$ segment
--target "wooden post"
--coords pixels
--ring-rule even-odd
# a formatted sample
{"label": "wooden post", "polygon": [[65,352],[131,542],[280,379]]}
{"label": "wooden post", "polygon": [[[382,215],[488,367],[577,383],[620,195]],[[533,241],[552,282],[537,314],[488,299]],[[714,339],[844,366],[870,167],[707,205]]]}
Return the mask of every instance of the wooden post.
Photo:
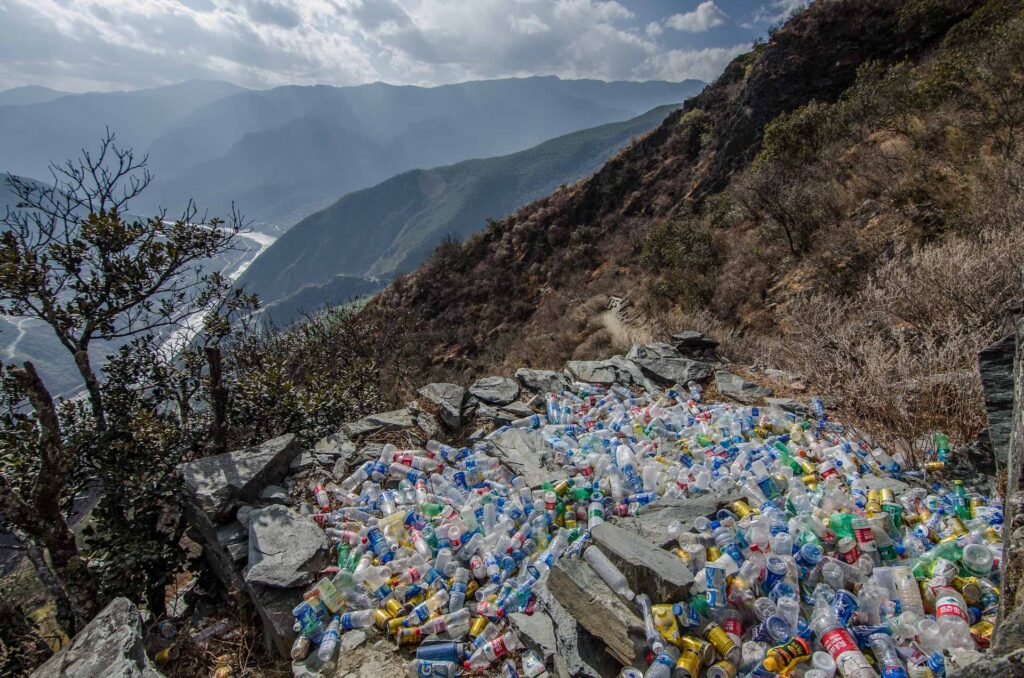
{"label": "wooden post", "polygon": [[223,385],[222,364],[222,357],[219,347],[212,346],[205,349],[206,356],[210,372],[210,384],[211,404],[213,419],[211,425],[211,435],[212,447],[214,454],[220,454],[226,452],[227,419],[227,388]]}

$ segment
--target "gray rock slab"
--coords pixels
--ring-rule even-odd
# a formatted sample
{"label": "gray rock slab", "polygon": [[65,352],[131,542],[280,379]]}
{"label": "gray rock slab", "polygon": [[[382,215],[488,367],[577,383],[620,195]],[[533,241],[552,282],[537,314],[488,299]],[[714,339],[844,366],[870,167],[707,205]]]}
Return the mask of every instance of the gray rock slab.
{"label": "gray rock slab", "polygon": [[645,375],[635,363],[621,356],[614,356],[608,360],[585,361],[570,361],[566,363],[566,370],[573,379],[584,382],[608,385],[617,383],[624,385],[639,385],[653,391],[657,388],[653,381]]}
{"label": "gray rock slab", "polygon": [[368,639],[368,634],[363,629],[354,629],[345,633],[340,637],[339,652],[350,652],[365,643]]}
{"label": "gray rock slab", "polygon": [[588,632],[604,643],[610,653],[620,664],[637,666],[643,663],[645,638],[643,622],[636,612],[621,601],[587,563],[563,557],[550,571],[547,582],[548,589],[561,606]]}
{"label": "gray rock slab", "polygon": [[988,423],[989,435],[994,453],[1000,465],[1006,465],[1010,435],[1012,429],[1014,394],[1014,362],[1016,346],[1016,338],[1014,334],[1010,334],[994,344],[982,350],[978,355],[978,362]]}
{"label": "gray rock slab", "polygon": [[53,656],[31,674],[32,678],[96,678],[110,676],[120,678],[160,678],[163,674],[152,666],[145,652],[143,641],[144,632],[140,613],[133,603],[125,598],[116,598],[109,604],[75,636],[71,643]]}
{"label": "gray rock slab", "polygon": [[259,497],[264,503],[281,504],[288,504],[291,498],[285,488],[279,485],[271,485],[264,488]]}
{"label": "gray rock slab", "polygon": [[638,535],[657,546],[664,548],[675,542],[667,536],[669,524],[678,521],[689,527],[696,518],[713,516],[724,503],[718,496],[709,494],[691,498],[662,497],[640,508],[634,516],[620,517],[612,517],[608,521],[628,531]]}
{"label": "gray rock slab", "polygon": [[429,384],[417,390],[417,394],[435,406],[438,410],[438,414],[445,426],[452,430],[458,430],[462,424],[463,409],[466,403],[467,393],[466,389],[456,384],[442,382]]}
{"label": "gray rock slab", "polygon": [[509,616],[511,624],[516,630],[520,639],[528,648],[536,650],[547,663],[557,652],[554,624],[550,616],[545,611],[535,611],[532,615],[516,612]]}
{"label": "gray rock slab", "polygon": [[248,583],[280,588],[290,588],[311,583],[319,570],[326,566],[328,553],[326,536],[320,527],[308,518],[285,506],[273,505],[250,513],[249,542],[249,565],[244,577]]}
{"label": "gray rock slab", "polygon": [[785,412],[801,417],[807,417],[810,413],[810,408],[805,404],[795,399],[782,397],[766,397],[765,401],[768,406],[773,406],[777,407]]}
{"label": "gray rock slab", "polygon": [[252,447],[212,456],[179,465],[178,471],[184,482],[186,494],[192,503],[214,523],[226,521],[234,512],[240,503],[255,500],[265,486],[283,478],[291,461],[299,451],[298,440],[294,434],[287,434]]}
{"label": "gray rock slab", "polygon": [[524,389],[537,393],[549,393],[554,392],[559,393],[568,385],[568,381],[562,373],[551,370],[537,370],[525,368],[521,368],[516,371],[515,376]]}
{"label": "gray rock slab", "polygon": [[699,351],[717,348],[720,342],[700,332],[692,330],[687,330],[671,335],[670,339],[673,346],[682,353],[689,351]]}
{"label": "gray rock slab", "polygon": [[725,396],[746,404],[754,404],[773,394],[772,389],[751,382],[727,370],[717,370],[715,374],[715,381],[718,388]]}
{"label": "gray rock slab", "polygon": [[693,581],[693,577],[685,562],[670,552],[663,549],[631,530],[609,523],[603,523],[590,530],[594,543],[625,575],[632,590],[638,593],[645,593],[653,600],[679,600],[685,597]]}
{"label": "gray rock slab", "polygon": [[493,405],[506,405],[518,398],[520,387],[514,379],[497,376],[489,376],[477,380],[469,389],[470,394],[482,402]]}
{"label": "gray rock slab", "polygon": [[514,473],[523,477],[528,486],[535,487],[547,481],[557,480],[560,476],[561,471],[557,469],[551,457],[551,452],[539,432],[511,428],[494,432],[487,439],[489,453],[497,458]]}
{"label": "gray rock slab", "polygon": [[342,426],[342,432],[350,438],[356,439],[376,433],[402,430],[414,428],[416,424],[412,413],[406,408],[373,414],[356,421],[347,423]]}
{"label": "gray rock slab", "polygon": [[905,482],[894,478],[877,476],[870,474],[865,474],[862,478],[868,490],[879,490],[888,489],[893,491],[897,498],[903,493],[909,490],[910,486]]}
{"label": "gray rock slab", "polygon": [[634,363],[649,377],[662,384],[685,384],[690,381],[704,381],[712,375],[712,366],[708,363],[683,357],[678,351],[669,344],[661,343],[654,343],[645,345],[634,345],[625,357]]}
{"label": "gray rock slab", "polygon": [[521,418],[530,416],[534,414],[534,412],[527,404],[520,401],[515,401],[504,406],[500,409],[500,412],[510,415],[514,418]]}
{"label": "gray rock slab", "polygon": [[320,458],[311,451],[303,451],[293,459],[289,466],[289,470],[294,473],[303,471],[320,465]]}
{"label": "gray rock slab", "polygon": [[290,650],[295,637],[293,628],[294,620],[292,609],[302,600],[303,588],[276,588],[246,581],[245,586],[249,593],[249,597],[260,617],[267,646],[275,649],[281,658],[290,659]]}

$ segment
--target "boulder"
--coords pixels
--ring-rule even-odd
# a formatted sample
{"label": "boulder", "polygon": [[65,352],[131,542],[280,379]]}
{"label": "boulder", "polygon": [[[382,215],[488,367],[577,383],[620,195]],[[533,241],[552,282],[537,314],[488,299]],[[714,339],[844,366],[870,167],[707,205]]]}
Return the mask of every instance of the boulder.
{"label": "boulder", "polygon": [[666,601],[676,601],[684,598],[693,582],[693,577],[686,563],[674,554],[663,549],[634,532],[614,524],[606,522],[595,526],[590,532],[595,545],[625,574],[631,589],[637,593],[646,593],[651,600]]}
{"label": "boulder", "polygon": [[667,536],[668,526],[677,520],[688,528],[697,517],[712,517],[721,506],[731,500],[721,498],[713,493],[690,498],[661,497],[653,502],[640,508],[635,515],[624,517],[612,517],[608,521],[633,533],[662,548],[666,548],[675,542]]}
{"label": "boulder", "polygon": [[1024,675],[1024,648],[1019,648],[1007,654],[999,655],[990,653],[981,655],[977,660],[961,668],[953,668],[947,661],[947,677],[952,678],[1006,678]]}
{"label": "boulder", "polygon": [[283,487],[279,485],[271,485],[264,488],[260,495],[261,502],[272,504],[288,504],[290,500],[289,492]]}
{"label": "boulder", "polygon": [[568,385],[568,381],[562,373],[550,370],[536,370],[525,368],[521,368],[516,371],[515,376],[524,389],[537,393],[549,393],[554,392],[559,393]]}
{"label": "boulder", "polygon": [[765,401],[768,406],[774,406],[779,408],[785,412],[801,417],[806,417],[810,415],[810,410],[807,405],[794,399],[782,397],[766,397]]}
{"label": "boulder", "polygon": [[708,363],[689,359],[684,357],[674,348],[668,344],[662,343],[653,343],[645,345],[634,345],[629,352],[626,357],[638,366],[645,374],[661,384],[685,384],[690,381],[703,381],[710,377],[712,372],[712,366]]}
{"label": "boulder", "polygon": [[671,343],[680,354],[691,356],[695,355],[700,356],[704,356],[712,354],[719,345],[718,341],[694,330],[687,330],[670,336]]}
{"label": "boulder", "polygon": [[417,394],[435,406],[442,422],[451,430],[458,430],[462,424],[463,409],[467,398],[467,390],[460,386],[450,383],[431,383],[417,390]]}
{"label": "boulder", "polygon": [[286,506],[274,505],[251,512],[249,519],[249,565],[244,577],[248,583],[280,588],[290,588],[311,583],[318,571],[327,565],[328,558],[327,541],[323,530],[311,520],[299,514]]}
{"label": "boulder", "polygon": [[1012,333],[978,353],[978,361],[991,445],[999,466],[1005,466],[1007,462],[1009,442],[1013,421],[1014,385],[1014,363],[1016,347],[1016,336]]}
{"label": "boulder", "polygon": [[754,404],[773,394],[772,389],[751,382],[727,370],[717,370],[715,374],[716,385],[723,395],[746,404]]}
{"label": "boulder", "polygon": [[557,652],[554,624],[550,616],[542,611],[536,611],[530,615],[518,612],[512,614],[508,617],[512,626],[516,631],[521,641],[530,649],[537,651],[546,663],[551,661]]}
{"label": "boulder", "polygon": [[561,472],[554,464],[549,449],[539,432],[512,428],[496,431],[487,437],[488,453],[497,458],[515,474],[522,476],[528,486],[535,487],[547,481],[555,481],[561,477]]}
{"label": "boulder", "polygon": [[342,432],[350,438],[357,439],[377,433],[395,431],[414,428],[416,424],[412,413],[406,408],[374,414],[368,416],[356,421],[347,423],[342,426]]}
{"label": "boulder", "polygon": [[295,434],[287,434],[252,447],[203,458],[179,465],[178,472],[184,481],[187,500],[213,523],[223,522],[229,519],[241,503],[255,500],[264,487],[283,478],[291,461],[299,452],[299,444]]}
{"label": "boulder", "polygon": [[493,405],[506,405],[515,400],[519,394],[519,385],[515,380],[505,377],[491,376],[477,380],[469,389],[469,393],[481,402]]}
{"label": "boulder", "polygon": [[570,361],[566,363],[566,370],[572,379],[584,382],[605,385],[619,384],[627,386],[633,384],[639,385],[653,392],[657,387],[640,369],[635,363],[621,356],[615,356],[607,360],[589,361]]}
{"label": "boulder", "polygon": [[644,660],[645,633],[642,619],[614,593],[587,563],[562,557],[550,571],[547,582],[548,588],[552,595],[571,617],[588,632],[605,644],[610,654],[621,664],[629,666],[640,666]]}
{"label": "boulder", "polygon": [[604,643],[582,627],[572,615],[561,605],[548,588],[549,573],[545,573],[533,590],[539,603],[537,607],[550,619],[555,638],[555,655],[548,662],[539,639],[534,639],[537,651],[544,656],[555,678],[597,678],[608,675],[616,675],[619,671],[618,664],[605,649]]}
{"label": "boulder", "polygon": [[143,641],[144,632],[140,613],[133,603],[125,598],[116,598],[109,604],[77,634],[69,645],[59,651],[31,674],[32,678],[94,678],[110,676],[121,678],[159,678],[163,675],[152,666],[145,652]]}

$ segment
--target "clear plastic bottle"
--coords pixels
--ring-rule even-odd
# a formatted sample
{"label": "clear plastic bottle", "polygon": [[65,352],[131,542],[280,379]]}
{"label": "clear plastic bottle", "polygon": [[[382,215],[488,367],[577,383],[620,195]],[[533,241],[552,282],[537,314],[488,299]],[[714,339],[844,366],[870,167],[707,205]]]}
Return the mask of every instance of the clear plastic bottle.
{"label": "clear plastic bottle", "polygon": [[338,645],[340,632],[341,621],[338,615],[335,615],[328,626],[322,637],[317,653],[317,657],[322,663],[327,664],[332,661]]}
{"label": "clear plastic bottle", "polygon": [[895,644],[890,636],[884,633],[875,633],[868,637],[868,645],[875,657],[877,666],[881,668],[882,678],[909,678],[905,665],[900,657]]}
{"label": "clear plastic bottle", "polygon": [[584,551],[583,559],[587,561],[593,569],[615,593],[629,600],[633,600],[635,593],[631,590],[625,575],[607,557],[597,546],[591,546]]}
{"label": "clear plastic bottle", "polygon": [[509,631],[476,649],[468,660],[464,661],[464,669],[471,671],[478,671],[486,668],[502,657],[523,647],[516,633]]}
{"label": "clear plastic bottle", "polygon": [[839,622],[831,608],[826,605],[818,605],[815,610],[811,628],[822,645],[835,661],[838,672],[845,678],[878,678],[878,674],[872,669],[867,659],[860,650],[847,629]]}

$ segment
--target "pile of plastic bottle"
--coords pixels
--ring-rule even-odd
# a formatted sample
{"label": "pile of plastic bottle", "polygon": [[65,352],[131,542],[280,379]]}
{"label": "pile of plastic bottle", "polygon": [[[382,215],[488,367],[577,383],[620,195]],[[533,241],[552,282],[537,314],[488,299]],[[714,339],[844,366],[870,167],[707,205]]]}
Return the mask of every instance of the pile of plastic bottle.
{"label": "pile of plastic bottle", "polygon": [[[371,625],[414,654],[408,666],[408,676],[451,676],[475,673],[547,676],[542,657],[524,647],[507,618],[513,612],[533,613],[546,572],[561,558],[582,558],[645,621],[647,669],[624,668],[621,676],[675,678],[794,675],[807,678],[944,677],[948,661],[986,648],[992,633],[999,596],[998,570],[1002,516],[996,499],[968,493],[960,483],[944,487],[923,471],[902,469],[904,463],[828,417],[820,401],[813,401],[813,416],[798,418],[779,409],[702,402],[699,386],[638,395],[624,388],[579,383],[547,398],[547,413],[513,421],[512,427],[537,430],[547,442],[550,459],[564,471],[564,480],[532,488],[486,452],[486,443],[459,449],[432,441],[418,451],[385,446],[379,460],[365,463],[345,479],[316,486],[317,519],[336,548],[337,562],[295,608],[297,638],[291,655],[298,661],[313,652],[330,668],[342,633]],[[691,497],[711,492],[733,498],[716,515],[669,527],[675,553],[696,577],[686,600],[653,601],[630,590],[626,577],[590,540],[588,530],[613,515],[629,515],[662,496]],[[886,478],[910,480],[912,485],[871,481]]]}

